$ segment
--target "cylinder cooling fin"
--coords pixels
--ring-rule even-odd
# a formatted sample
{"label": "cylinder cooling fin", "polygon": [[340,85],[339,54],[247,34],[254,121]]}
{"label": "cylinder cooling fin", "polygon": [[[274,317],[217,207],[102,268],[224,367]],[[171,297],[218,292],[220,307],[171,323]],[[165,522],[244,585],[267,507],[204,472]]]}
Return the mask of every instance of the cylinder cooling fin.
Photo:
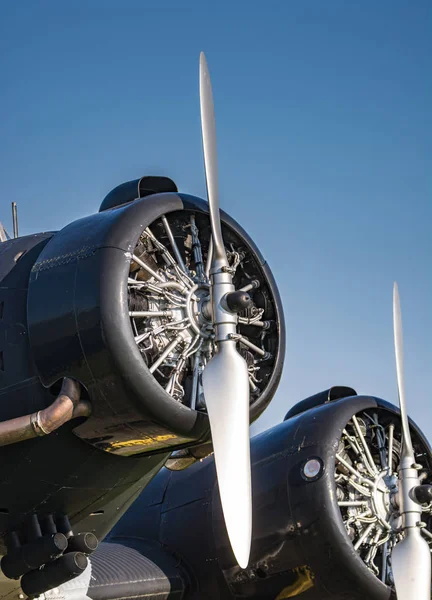
{"label": "cylinder cooling fin", "polygon": [[[75,433],[103,450],[123,455],[160,450],[208,440],[209,428],[202,386],[202,374],[214,351],[211,310],[209,300],[209,259],[211,255],[211,237],[207,203],[195,197],[173,193],[152,195],[90,216],[70,224],[53,237],[41,254],[31,273],[28,303],[29,334],[37,369],[44,386],[51,386],[67,375],[83,383],[92,403],[92,416],[75,429]],[[229,268],[233,274],[236,289],[241,289],[250,300],[239,314],[237,346],[247,362],[250,388],[250,418],[256,419],[271,400],[281,376],[285,341],[281,302],[270,269],[251,239],[233,219],[222,212],[222,225]]]}
{"label": "cylinder cooling fin", "polygon": [[[378,579],[390,587],[394,586],[392,567],[392,552],[395,546],[403,537],[400,509],[400,493],[401,489],[399,475],[402,441],[401,421],[398,415],[379,407],[375,410],[367,410],[353,415],[344,428],[336,451],[334,476],[336,497],[346,531],[356,553],[370,572]],[[422,483],[430,484],[432,480],[432,464],[430,447],[416,428],[412,427],[416,463]],[[432,544],[432,502],[423,504],[422,532],[428,543]]]}

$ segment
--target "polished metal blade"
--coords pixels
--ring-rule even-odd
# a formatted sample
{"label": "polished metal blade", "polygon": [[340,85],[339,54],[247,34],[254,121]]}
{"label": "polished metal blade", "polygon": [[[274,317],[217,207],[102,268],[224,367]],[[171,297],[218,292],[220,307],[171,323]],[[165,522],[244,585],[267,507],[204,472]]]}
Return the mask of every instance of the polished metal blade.
{"label": "polished metal blade", "polygon": [[218,192],[218,176],[215,121],[212,87],[205,54],[200,54],[200,101],[203,147],[213,249],[210,268],[210,289],[213,325],[215,330],[216,353],[203,370],[203,384],[205,400],[210,423],[221,502],[228,534],[235,557],[241,567],[246,568],[250,555],[252,508],[249,426],[249,376],[245,360],[237,351],[235,341],[231,338],[236,334],[237,315],[227,310],[224,299],[234,288],[222,236]]}
{"label": "polished metal blade", "polygon": [[415,527],[406,529],[406,537],[400,542],[396,546],[393,550],[391,559],[393,575],[398,600],[430,600],[431,596],[431,561],[429,545],[423,537],[418,527]]}
{"label": "polished metal blade", "polygon": [[403,343],[402,320],[399,293],[397,284],[395,281],[393,291],[393,311],[394,333],[394,338],[396,362],[397,377],[399,400],[401,415],[403,434],[403,456],[413,456],[413,449],[408,420],[406,405],[404,378],[404,360]]}
{"label": "polished metal blade", "polygon": [[206,404],[210,423],[221,502],[229,539],[239,567],[246,568],[249,560],[251,540],[252,514],[249,424],[249,380],[246,362],[236,349],[235,341],[226,341],[219,344],[219,352],[209,361],[203,372],[203,385]]}
{"label": "polished metal blade", "polygon": [[213,96],[210,76],[206,59],[202,51],[200,57],[200,102],[202,134],[204,159],[211,228],[214,248],[213,261],[220,261],[220,264],[227,266],[227,260],[222,237],[219,204],[218,181],[218,170],[216,140],[216,132]]}
{"label": "polished metal blade", "polygon": [[394,337],[398,390],[401,415],[403,444],[399,469],[399,489],[398,493],[399,511],[402,517],[402,526],[405,536],[393,549],[391,557],[394,582],[398,600],[431,600],[431,557],[429,545],[422,536],[420,528],[422,509],[413,497],[412,492],[420,483],[409,426],[406,404],[404,380],[404,363],[402,324],[400,301],[397,283],[395,281],[393,292],[393,309]]}

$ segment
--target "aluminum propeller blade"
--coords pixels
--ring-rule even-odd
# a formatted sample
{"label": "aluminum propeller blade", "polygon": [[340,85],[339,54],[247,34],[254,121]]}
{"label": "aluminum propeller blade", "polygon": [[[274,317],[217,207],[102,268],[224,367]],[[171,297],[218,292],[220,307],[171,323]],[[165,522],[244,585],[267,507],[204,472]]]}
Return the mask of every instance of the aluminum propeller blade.
{"label": "aluminum propeller blade", "polygon": [[399,292],[397,284],[395,281],[393,292],[393,313],[394,335],[396,366],[398,389],[399,400],[401,415],[403,433],[404,453],[413,458],[412,462],[414,463],[414,454],[409,427],[405,396],[404,373],[404,357],[403,344],[402,321]]}
{"label": "aluminum propeller blade", "polygon": [[216,131],[213,96],[210,76],[206,59],[202,51],[200,57],[200,99],[201,119],[203,146],[207,192],[210,211],[210,215],[211,229],[213,237],[213,263],[216,260],[220,261],[224,266],[228,266],[222,235],[219,208],[218,171],[216,140]]}
{"label": "aluminum propeller blade", "polygon": [[398,600],[431,600],[431,558],[429,546],[421,534],[419,524],[421,520],[421,506],[412,499],[412,490],[420,484],[409,427],[404,387],[403,348],[402,321],[398,288],[395,282],[393,293],[393,311],[395,351],[399,399],[401,414],[403,439],[399,481],[399,507],[402,518],[402,526],[405,536],[402,541],[398,542],[393,550],[391,559],[393,575]]}
{"label": "aluminum propeller blade", "polygon": [[203,384],[208,414],[210,420],[212,437],[219,488],[225,521],[231,545],[238,563],[242,568],[246,568],[249,560],[251,537],[251,490],[249,424],[249,383],[246,363],[236,350],[234,341],[228,341],[221,344],[217,353],[203,371]]}
{"label": "aluminum propeller blade", "polygon": [[398,600],[430,600],[431,596],[431,564],[430,549],[428,544],[422,535],[419,527],[413,526],[406,530],[406,537],[395,546],[391,555],[393,576]]}
{"label": "aluminum propeller blade", "polygon": [[229,310],[226,301],[227,295],[235,291],[222,237],[218,193],[216,138],[213,97],[210,77],[205,55],[200,53],[200,100],[203,146],[213,248],[210,276],[210,289],[212,316],[215,333],[216,353],[203,370],[203,388],[210,423],[221,502],[228,534],[233,551],[239,565],[243,568],[247,567],[250,552],[252,511],[249,424],[249,379],[246,361],[237,351],[235,339],[238,316]]}

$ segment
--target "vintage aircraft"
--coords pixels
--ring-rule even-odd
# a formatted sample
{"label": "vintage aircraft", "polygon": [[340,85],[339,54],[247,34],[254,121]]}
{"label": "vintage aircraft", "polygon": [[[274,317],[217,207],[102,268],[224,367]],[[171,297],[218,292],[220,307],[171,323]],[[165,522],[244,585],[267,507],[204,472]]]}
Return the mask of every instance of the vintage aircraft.
{"label": "vintage aircraft", "polygon": [[180,192],[173,181],[164,177],[146,177],[118,186],[105,197],[98,213],[72,223],[60,231],[20,237],[0,242],[0,399],[0,453],[2,464],[0,488],[1,598],[44,597],[48,599],[237,599],[382,600],[429,600],[431,591],[430,547],[432,454],[429,444],[415,424],[407,420],[404,395],[401,320],[397,287],[394,293],[395,346],[401,411],[382,399],[359,395],[351,388],[335,387],[298,403],[287,414],[284,422],[249,441],[249,424],[261,414],[274,396],[281,376],[285,344],[282,306],[271,271],[253,241],[231,217],[219,211],[213,98],[206,59],[200,55],[200,98],[208,202]]}

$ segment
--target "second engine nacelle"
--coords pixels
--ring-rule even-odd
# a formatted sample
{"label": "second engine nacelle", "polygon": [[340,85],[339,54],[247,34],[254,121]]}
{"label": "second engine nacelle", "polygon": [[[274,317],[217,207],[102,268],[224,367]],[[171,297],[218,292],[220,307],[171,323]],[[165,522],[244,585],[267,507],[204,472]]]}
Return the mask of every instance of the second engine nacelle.
{"label": "second engine nacelle", "polygon": [[[180,567],[194,583],[184,595],[185,600],[242,599],[267,600],[297,598],[308,600],[394,600],[391,551],[398,538],[398,468],[401,455],[401,427],[398,409],[384,400],[368,396],[356,396],[353,389],[338,387],[319,394],[297,404],[284,422],[253,438],[251,444],[253,499],[253,538],[250,562],[246,569],[239,569],[232,553],[223,521],[212,456],[182,472],[161,471],[112,532],[111,541],[128,545],[131,536],[159,544],[182,562]],[[421,464],[423,482],[431,481],[432,456],[430,446],[415,424],[410,423],[417,462]],[[423,514],[425,525],[429,520],[430,505]]]}

